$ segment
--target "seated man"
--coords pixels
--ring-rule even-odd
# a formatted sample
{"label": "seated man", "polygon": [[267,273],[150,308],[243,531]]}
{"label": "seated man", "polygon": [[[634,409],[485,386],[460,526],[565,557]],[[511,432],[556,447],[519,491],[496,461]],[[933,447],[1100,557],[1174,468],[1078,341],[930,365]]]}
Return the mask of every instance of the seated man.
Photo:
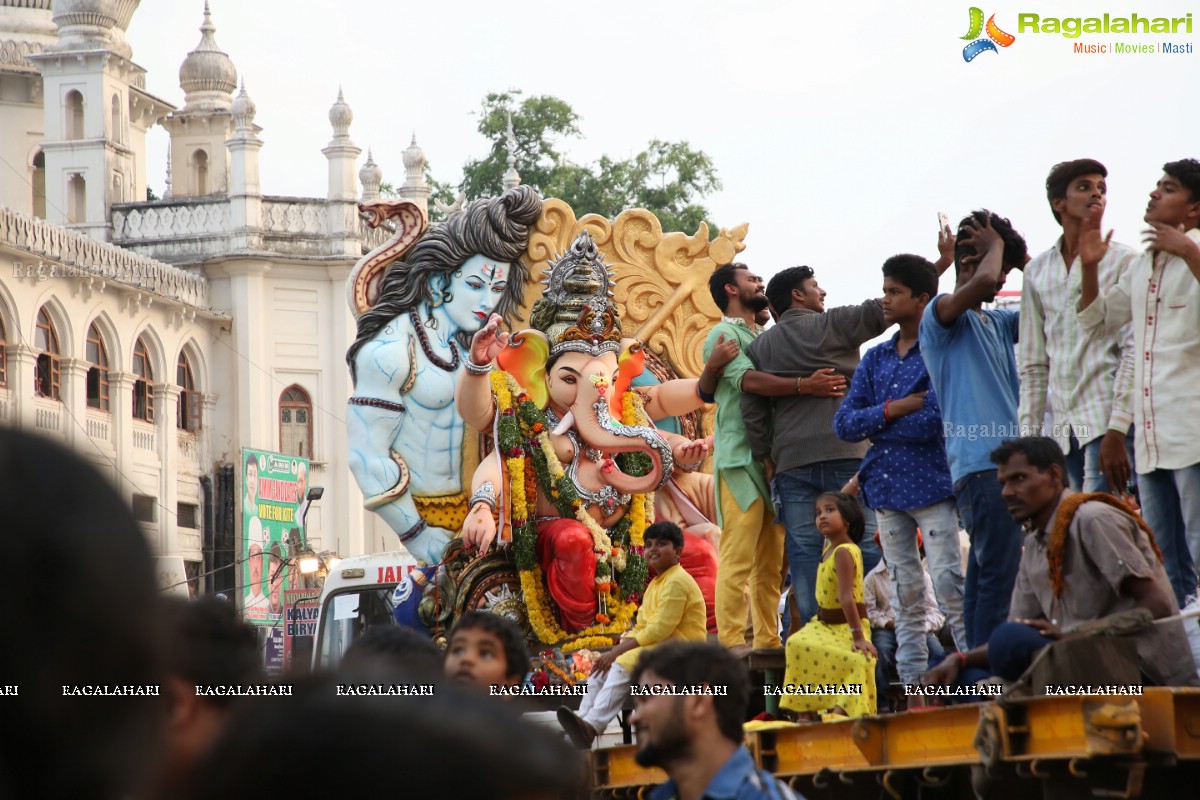
{"label": "seated man", "polygon": [[[1042,647],[1077,625],[1136,608],[1148,609],[1157,620],[1180,612],[1151,531],[1119,500],[1104,493],[1080,494],[1066,490],[1066,460],[1056,441],[1043,437],[1028,437],[1005,442],[991,453],[1006,504],[1013,517],[1029,527],[1007,622],[998,627],[984,646],[950,656],[924,677],[927,684],[954,682],[963,667],[985,667],[1009,682],[1019,678]],[[1198,686],[1197,671],[1181,621],[1150,625],[1134,635],[1140,668],[1147,683],[1171,686]],[[1088,675],[1064,677],[1087,684]]]}
{"label": "seated man", "polygon": [[[878,654],[876,665],[876,683],[881,711],[891,709],[890,701],[886,696],[888,686],[896,669],[896,659],[898,644],[895,631],[896,611],[894,604],[895,595],[893,581],[885,556],[867,576],[864,582],[864,598],[871,627],[872,639]],[[924,629],[928,653],[928,664],[931,668],[946,656],[937,634],[945,626],[946,619],[937,603],[931,576],[922,562],[922,570],[924,581],[924,608],[923,613]],[[920,548],[921,540],[919,530],[916,544]]]}
{"label": "seated man", "polygon": [[594,661],[585,696],[577,715],[565,706],[558,709],[558,721],[577,748],[588,748],[619,712],[628,694],[632,674],[638,658],[649,648],[666,641],[706,641],[706,613],[704,599],[696,582],[679,564],[684,542],[682,530],[675,523],[665,521],[652,524],[644,534],[646,565],[658,574],[648,585],[633,628],[625,634],[620,643]]}

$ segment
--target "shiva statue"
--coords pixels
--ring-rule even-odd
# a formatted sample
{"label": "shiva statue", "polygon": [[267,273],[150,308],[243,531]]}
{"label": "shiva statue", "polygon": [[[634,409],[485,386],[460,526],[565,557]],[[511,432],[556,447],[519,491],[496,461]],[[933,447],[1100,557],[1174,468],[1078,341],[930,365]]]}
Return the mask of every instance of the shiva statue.
{"label": "shiva statue", "polygon": [[[357,337],[346,355],[355,388],[347,409],[351,471],[365,498],[365,506],[382,516],[414,557],[428,564],[440,563],[447,544],[459,530],[468,512],[461,479],[465,425],[454,403],[455,386],[465,370],[471,339],[494,314],[511,318],[520,305],[529,273],[520,259],[544,204],[534,189],[520,185],[497,198],[476,200],[415,239],[396,246],[399,232],[383,255],[403,254],[387,268],[378,284],[378,296],[357,318]],[[419,231],[424,229],[424,214],[420,212]]]}

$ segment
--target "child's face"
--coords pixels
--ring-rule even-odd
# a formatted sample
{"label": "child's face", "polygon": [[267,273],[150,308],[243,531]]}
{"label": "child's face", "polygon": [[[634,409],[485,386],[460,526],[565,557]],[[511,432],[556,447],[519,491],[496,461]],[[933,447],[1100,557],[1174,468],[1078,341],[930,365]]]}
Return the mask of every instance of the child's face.
{"label": "child's face", "polygon": [[482,629],[467,629],[455,632],[450,641],[444,665],[447,676],[463,684],[485,688],[495,685],[516,685],[520,679],[516,676],[509,676],[507,661],[502,641],[495,634]]}
{"label": "child's face", "polygon": [[819,532],[826,538],[839,533],[845,532],[847,526],[833,498],[820,498],[815,505],[815,523]]}

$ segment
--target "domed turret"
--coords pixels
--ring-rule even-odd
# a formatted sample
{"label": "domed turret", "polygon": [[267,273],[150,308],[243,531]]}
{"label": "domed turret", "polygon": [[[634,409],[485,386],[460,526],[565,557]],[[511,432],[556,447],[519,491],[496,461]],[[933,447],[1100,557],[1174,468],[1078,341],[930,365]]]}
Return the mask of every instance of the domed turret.
{"label": "domed turret", "polygon": [[235,127],[239,130],[252,129],[256,112],[256,106],[246,91],[243,78],[238,95],[233,99],[230,110],[234,118]]}
{"label": "domed turret", "polygon": [[204,20],[200,28],[203,37],[197,47],[186,56],[179,70],[180,85],[185,93],[185,111],[198,110],[226,110],[230,109],[232,92],[237,88],[237,71],[231,59],[216,43],[214,36],[215,29],[207,0],[205,1]]}
{"label": "domed turret", "polygon": [[369,201],[378,199],[383,176],[382,169],[373,160],[373,154],[369,147],[367,160],[359,171],[359,179],[362,186],[362,201]]}
{"label": "domed turret", "polygon": [[349,105],[345,102],[340,85],[337,100],[329,111],[328,118],[334,132],[335,140],[348,136],[348,130],[353,119],[353,114]]}
{"label": "domed turret", "polygon": [[112,44],[112,30],[116,24],[118,12],[118,0],[54,0],[52,17],[59,30],[57,43],[50,50],[82,50],[109,49]]}

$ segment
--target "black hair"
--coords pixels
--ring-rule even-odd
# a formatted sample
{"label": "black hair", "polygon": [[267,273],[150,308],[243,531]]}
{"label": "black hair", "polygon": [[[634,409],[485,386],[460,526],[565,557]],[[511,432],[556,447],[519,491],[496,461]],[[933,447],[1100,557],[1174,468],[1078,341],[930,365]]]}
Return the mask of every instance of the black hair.
{"label": "black hair", "polygon": [[1030,465],[1043,472],[1052,467],[1058,467],[1062,481],[1066,484],[1067,468],[1065,456],[1059,444],[1053,439],[1041,436],[1030,436],[1005,441],[990,453],[990,461],[999,466],[1005,465],[1015,454],[1022,454]]}
{"label": "black hair", "polygon": [[0,649],[0,684],[19,686],[19,696],[4,697],[0,728],[0,797],[27,798],[80,797],[109,800],[138,795],[138,783],[159,755],[166,708],[165,696],[64,697],[63,686],[161,686],[165,676],[161,621],[162,605],[151,548],[127,502],[100,471],[57,441],[18,430],[0,428],[0,545],[13,568],[7,570],[0,608],[8,644]]}
{"label": "black hair", "polygon": [[[266,796],[333,797],[384,797],[401,791],[414,797],[485,798],[572,797],[579,795],[585,772],[580,755],[557,735],[522,718],[510,705],[445,681],[428,696],[338,696],[337,687],[345,677],[294,677],[292,697],[247,698],[194,772],[182,800],[259,800]],[[327,764],[356,764],[353,793],[347,791],[345,770],[322,768]],[[414,675],[398,683],[419,685],[426,682]],[[279,757],[281,745],[287,757]]]}
{"label": "black hair", "polygon": [[458,619],[447,640],[452,642],[455,634],[462,630],[483,630],[496,636],[502,643],[506,661],[505,677],[523,679],[529,671],[530,656],[523,633],[517,624],[505,617],[485,611],[469,611]]}
{"label": "black hair", "polygon": [[675,523],[668,520],[656,522],[647,528],[643,535],[644,540],[654,539],[671,543],[678,551],[684,547],[684,538],[682,529]]}
{"label": "black hair", "polygon": [[732,262],[720,266],[710,275],[709,284],[710,293],[714,302],[723,314],[727,311],[729,298],[725,290],[726,285],[736,285],[736,279],[735,274],[738,269],[748,269],[746,264],[738,262]]}
{"label": "black hair", "polygon": [[[166,642],[165,653],[168,673],[192,685],[240,685],[261,683],[265,680],[257,634],[253,627],[242,621],[233,603],[211,596],[187,600],[172,597],[165,600],[164,607]],[[229,707],[234,698],[222,696],[203,697],[203,701],[215,706]]]}
{"label": "black hair", "polygon": [[987,210],[976,210],[962,220],[959,224],[955,247],[955,262],[961,264],[961,257],[968,255],[975,255],[974,247],[962,243],[967,229],[967,223],[973,222],[980,224],[990,221],[992,227],[1003,241],[1003,269],[1022,268],[1028,253],[1026,241],[1013,227],[1009,220]]}
{"label": "black hair", "polygon": [[1200,162],[1195,159],[1183,159],[1165,164],[1162,169],[1165,173],[1177,179],[1190,193],[1190,202],[1200,201]]}
{"label": "black hair", "polygon": [[1065,198],[1069,184],[1075,179],[1081,176],[1093,174],[1098,174],[1106,178],[1108,174],[1105,166],[1094,159],[1085,158],[1057,163],[1051,170],[1046,180],[1047,198],[1051,205],[1052,213],[1056,221],[1061,224],[1061,214],[1053,209],[1053,200]]}
{"label": "black hair", "polygon": [[[373,307],[358,318],[356,338],[348,350],[346,357],[353,382],[357,381],[357,352],[398,315],[417,308],[422,302],[433,303],[435,291],[447,302],[452,298],[445,288],[454,273],[471,257],[478,254],[497,261],[510,263],[511,271],[495,312],[506,318],[517,314],[529,276],[528,269],[521,259],[543,207],[542,199],[533,187],[521,184],[498,197],[475,200],[459,212],[434,225],[397,261],[389,266],[380,283],[379,295]],[[463,348],[469,348],[472,334],[459,330],[455,339]]]}
{"label": "black hair", "polygon": [[749,701],[749,677],[745,665],[720,644],[701,642],[668,642],[642,652],[632,674],[632,683],[636,685],[647,672],[651,672],[679,687],[696,687],[706,685],[714,688],[721,687],[727,694],[712,696],[718,729],[727,739],[740,744],[744,737],[743,725]]}
{"label": "black hair", "polygon": [[797,266],[784,269],[774,275],[770,280],[766,288],[765,293],[771,308],[777,316],[781,316],[791,308],[792,302],[791,294],[794,289],[803,289],[804,281],[814,278],[814,272],[809,266]]}
{"label": "black hair", "polygon": [[408,628],[389,625],[374,626],[356,639],[347,650],[342,661],[342,667],[352,669],[372,661],[397,670],[406,670],[433,677],[441,675],[445,653],[428,637]]}
{"label": "black hair", "polygon": [[846,493],[840,492],[824,492],[816,498],[815,504],[826,498],[832,498],[847,527],[850,539],[857,544],[861,542],[865,534],[865,515],[862,507],[857,499]]}
{"label": "black hair", "polygon": [[924,293],[931,299],[938,293],[938,277],[936,269],[929,261],[921,256],[912,254],[900,254],[887,259],[883,265],[882,272],[884,277],[890,277],[910,290],[911,295],[915,298]]}

